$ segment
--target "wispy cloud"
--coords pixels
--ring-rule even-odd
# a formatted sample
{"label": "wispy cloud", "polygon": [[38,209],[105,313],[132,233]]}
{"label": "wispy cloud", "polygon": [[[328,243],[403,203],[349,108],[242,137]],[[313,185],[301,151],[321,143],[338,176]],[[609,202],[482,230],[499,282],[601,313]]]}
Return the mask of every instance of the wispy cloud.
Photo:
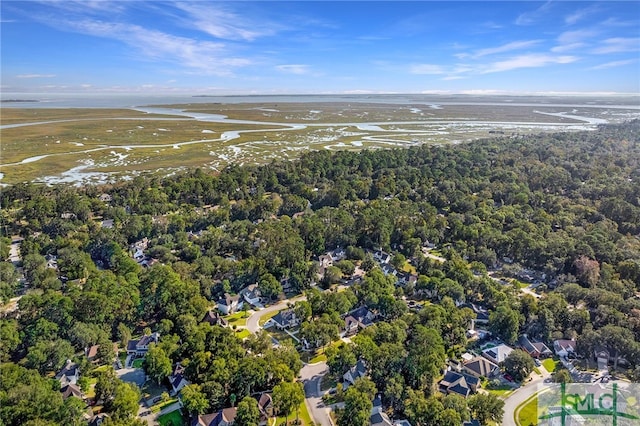
{"label": "wispy cloud", "polygon": [[424,75],[431,75],[444,74],[445,72],[444,68],[440,65],[428,64],[415,64],[410,67],[409,71],[411,74]]}
{"label": "wispy cloud", "polygon": [[640,38],[632,38],[616,37],[603,40],[600,46],[592,50],[592,53],[597,54],[605,54],[636,51],[640,50]]}
{"label": "wispy cloud", "polygon": [[568,44],[584,42],[586,40],[595,37],[600,33],[596,30],[590,29],[581,29],[579,30],[566,31],[560,34],[557,39],[560,44]]}
{"label": "wispy cloud", "polygon": [[544,54],[531,54],[527,55],[521,55],[502,61],[495,62],[489,65],[482,73],[491,73],[508,71],[523,68],[532,68],[545,66],[555,64],[568,64],[576,61],[580,58],[573,56],[556,56]]}
{"label": "wispy cloud", "polygon": [[310,74],[311,70],[309,66],[304,64],[283,64],[276,66],[276,69],[282,72],[299,75],[303,75]]}
{"label": "wispy cloud", "polygon": [[551,52],[560,53],[574,50],[588,46],[587,42],[601,33],[597,30],[591,29],[581,29],[579,30],[574,30],[562,32],[557,38],[558,45],[551,48]]}
{"label": "wispy cloud", "polygon": [[218,2],[179,2],[174,5],[188,15],[186,22],[190,27],[194,27],[214,37],[229,40],[237,40],[252,41],[260,37],[272,35],[283,28],[280,24],[271,23],[265,19],[258,21],[248,18],[225,8]]}
{"label": "wispy cloud", "polygon": [[596,70],[613,68],[628,65],[634,63],[638,61],[638,59],[629,59],[625,60],[621,60],[604,63],[593,67],[591,67],[591,69]]}
{"label": "wispy cloud", "polygon": [[46,78],[53,78],[57,76],[54,74],[21,74],[16,76],[16,78],[23,79],[27,79]]}
{"label": "wispy cloud", "polygon": [[482,49],[476,51],[472,56],[476,58],[501,53],[517,50],[528,48],[538,44],[542,41],[540,40],[527,40],[523,41],[516,41],[505,44],[500,46]]}
{"label": "wispy cloud", "polygon": [[253,62],[246,58],[235,57],[226,51],[226,45],[222,43],[196,40],[149,29],[133,24],[112,23],[94,20],[65,22],[66,26],[75,31],[90,35],[118,40],[137,50],[141,54],[148,58],[170,62],[178,63],[204,74],[229,75],[233,68],[249,65]]}
{"label": "wispy cloud", "polygon": [[550,0],[545,3],[536,9],[531,11],[526,12],[519,15],[515,22],[517,26],[518,25],[530,25],[538,21],[550,11],[552,6],[552,1]]}
{"label": "wispy cloud", "polygon": [[565,23],[569,25],[573,25],[582,20],[586,17],[594,13],[598,12],[599,8],[597,5],[594,5],[589,7],[578,10],[570,14],[565,17]]}

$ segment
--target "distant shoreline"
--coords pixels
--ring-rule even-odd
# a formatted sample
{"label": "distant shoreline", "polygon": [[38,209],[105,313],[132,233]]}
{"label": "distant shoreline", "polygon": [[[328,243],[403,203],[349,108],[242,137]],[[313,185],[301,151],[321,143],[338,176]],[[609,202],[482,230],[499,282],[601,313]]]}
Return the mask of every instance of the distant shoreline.
{"label": "distant shoreline", "polygon": [[39,100],[29,99],[8,99],[4,100],[1,100],[0,102],[3,103],[35,103],[40,102]]}

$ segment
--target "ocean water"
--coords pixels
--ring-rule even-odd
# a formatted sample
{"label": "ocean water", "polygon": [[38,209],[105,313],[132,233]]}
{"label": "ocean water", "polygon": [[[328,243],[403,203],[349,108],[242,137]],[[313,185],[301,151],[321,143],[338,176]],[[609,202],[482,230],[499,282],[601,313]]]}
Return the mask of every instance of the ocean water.
{"label": "ocean water", "polygon": [[[488,105],[539,106],[566,106],[603,108],[640,109],[640,95],[566,96],[510,96],[464,95],[402,94],[350,95],[257,95],[235,96],[199,96],[160,94],[66,94],[38,93],[0,93],[1,108],[131,108],[149,105],[208,103],[257,103],[261,104],[282,103],[382,103],[431,107],[437,108],[441,105]],[[38,102],[5,102],[8,100],[34,100]]]}

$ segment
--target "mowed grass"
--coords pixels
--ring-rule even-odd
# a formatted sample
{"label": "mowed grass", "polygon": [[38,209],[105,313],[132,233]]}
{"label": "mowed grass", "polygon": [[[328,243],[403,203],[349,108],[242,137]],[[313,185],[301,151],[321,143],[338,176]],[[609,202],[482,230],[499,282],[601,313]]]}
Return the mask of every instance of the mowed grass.
{"label": "mowed grass", "polygon": [[537,395],[535,395],[526,401],[523,405],[519,406],[516,410],[517,414],[516,423],[520,426],[534,426],[538,424],[538,400]]}
{"label": "mowed grass", "polygon": [[[300,405],[298,409],[297,413],[299,420],[301,420],[303,425],[308,426],[312,425],[313,423],[309,413],[305,402],[303,401]],[[296,410],[292,410],[294,411],[288,416],[288,422],[290,423],[296,419]],[[276,425],[284,424],[285,420],[285,416],[278,416],[276,421]]]}
{"label": "mowed grass", "polygon": [[224,319],[228,321],[231,326],[235,326],[242,327],[246,326],[247,320],[250,315],[249,312],[245,312],[241,311],[230,315],[224,316]]}
{"label": "mowed grass", "polygon": [[158,419],[158,423],[162,426],[181,426],[186,425],[186,418],[182,414],[180,410],[176,410],[161,416]]}
{"label": "mowed grass", "polygon": [[557,369],[558,365],[560,362],[555,360],[551,358],[548,358],[544,360],[543,359],[542,364],[546,370],[550,373],[552,373]]}

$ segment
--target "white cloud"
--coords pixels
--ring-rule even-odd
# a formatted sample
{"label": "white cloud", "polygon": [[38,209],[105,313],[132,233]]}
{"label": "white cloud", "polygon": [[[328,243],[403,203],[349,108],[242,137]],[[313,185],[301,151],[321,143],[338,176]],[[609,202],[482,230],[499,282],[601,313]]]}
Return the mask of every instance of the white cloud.
{"label": "white cloud", "polygon": [[444,74],[445,72],[442,66],[438,65],[430,64],[415,64],[410,67],[409,71],[411,74],[426,75],[431,75]]}
{"label": "white cloud", "polygon": [[16,76],[17,78],[21,79],[25,79],[44,78],[53,78],[57,76],[54,74],[21,74]]}
{"label": "white cloud", "polygon": [[600,47],[593,49],[591,53],[600,54],[604,54],[636,51],[640,50],[640,38],[627,38],[618,37],[614,38],[610,38],[603,41]]}
{"label": "white cloud", "polygon": [[634,63],[638,61],[637,59],[628,59],[626,60],[621,60],[604,63],[593,67],[590,69],[596,70],[603,69],[607,69],[611,68],[618,67]]}
{"label": "white cloud", "polygon": [[530,54],[528,55],[522,55],[511,58],[507,60],[495,62],[489,65],[482,73],[491,73],[508,71],[523,68],[531,68],[540,67],[553,64],[566,64],[574,62],[579,58],[572,56],[557,56],[542,54]]}
{"label": "white cloud", "polygon": [[595,5],[582,9],[580,9],[569,15],[565,16],[565,23],[569,25],[573,25],[583,19],[587,16],[597,12],[599,8]]}
{"label": "white cloud", "polygon": [[526,40],[524,41],[516,41],[505,44],[500,46],[489,48],[481,49],[476,51],[472,56],[476,58],[515,50],[523,49],[539,44],[542,40]]}
{"label": "white cloud", "polygon": [[132,47],[148,58],[178,63],[204,74],[229,75],[233,69],[251,64],[249,59],[230,56],[227,51],[226,45],[222,43],[196,40],[184,37],[171,35],[160,31],[148,29],[134,24],[113,23],[94,20],[66,21],[65,23],[68,27],[78,32],[95,36],[119,40]]}
{"label": "white cloud", "polygon": [[310,69],[308,65],[300,64],[285,64],[276,66],[279,71],[292,74],[301,75],[310,74]]}
{"label": "white cloud", "polygon": [[550,11],[552,2],[553,1],[549,0],[538,8],[534,10],[523,13],[519,15],[515,22],[517,26],[518,25],[529,25],[534,23],[542,18],[546,14]]}
{"label": "white cloud", "polygon": [[447,81],[464,79],[467,78],[467,77],[459,75],[448,75],[450,76],[443,77],[441,80]]}
{"label": "white cloud", "polygon": [[583,47],[587,45],[584,43],[568,43],[570,44],[559,45],[552,48],[551,49],[552,52],[559,53],[575,50]]}
{"label": "white cloud", "polygon": [[583,29],[579,30],[566,31],[560,34],[557,39],[560,44],[565,44],[580,43],[590,38],[597,36],[599,33],[598,31],[591,29]]}
{"label": "white cloud", "polygon": [[214,37],[229,40],[237,40],[252,41],[260,37],[267,36],[275,34],[280,27],[266,21],[255,22],[240,14],[235,13],[222,7],[219,2],[193,2],[189,3],[179,2],[174,5],[189,15],[186,24],[190,27],[194,27]]}

